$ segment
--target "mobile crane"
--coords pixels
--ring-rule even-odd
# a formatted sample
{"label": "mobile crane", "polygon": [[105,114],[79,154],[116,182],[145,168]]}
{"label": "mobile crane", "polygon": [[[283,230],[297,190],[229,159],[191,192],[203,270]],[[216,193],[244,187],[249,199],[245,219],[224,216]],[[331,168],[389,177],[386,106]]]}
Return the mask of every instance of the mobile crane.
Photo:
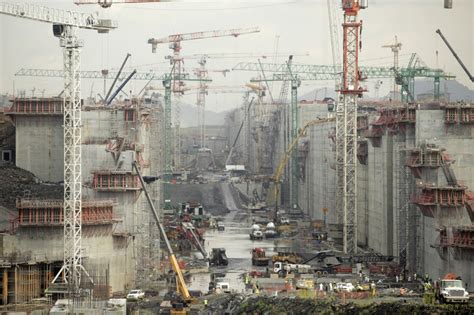
{"label": "mobile crane", "polygon": [[275,204],[274,221],[276,224],[278,217],[278,200],[280,196],[280,183],[285,167],[288,162],[294,148],[298,143],[299,139],[304,135],[305,135],[306,131],[309,127],[314,125],[326,123],[331,121],[335,121],[335,118],[326,118],[322,119],[318,119],[312,120],[308,122],[299,130],[298,134],[290,145],[287,149],[277,168],[275,173],[273,177],[273,180],[275,184]]}
{"label": "mobile crane", "polygon": [[[141,174],[136,161],[135,160],[132,164],[133,169],[135,170],[138,176],[144,192],[151,209],[160,233],[163,240],[165,242],[166,248],[168,252],[170,264],[176,277],[177,292],[182,299],[185,305],[191,304],[194,300],[191,296],[185,282],[183,274],[170,243],[165,232],[165,230],[147,190],[145,182]],[[187,310],[180,307],[174,307],[171,311],[171,315],[176,315],[187,314]]]}

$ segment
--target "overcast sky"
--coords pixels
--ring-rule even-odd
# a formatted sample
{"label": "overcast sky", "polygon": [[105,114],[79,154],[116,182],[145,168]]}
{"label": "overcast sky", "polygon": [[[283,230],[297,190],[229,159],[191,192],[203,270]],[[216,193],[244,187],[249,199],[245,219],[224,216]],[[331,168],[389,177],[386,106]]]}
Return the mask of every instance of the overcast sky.
{"label": "overcast sky", "polygon": [[[32,1],[46,6],[88,12],[99,11],[101,15],[118,21],[120,27],[104,36],[92,31],[82,30],[78,33],[85,43],[81,56],[83,70],[118,69],[127,52],[133,54],[127,66],[128,70],[148,71],[152,69],[161,73],[169,70],[169,65],[163,58],[171,52],[166,43],[159,46],[156,54],[152,54],[148,39],[164,37],[171,34],[234,28],[259,26],[262,32],[242,36],[237,38],[227,37],[182,42],[182,55],[206,53],[274,53],[277,45],[279,54],[296,53],[309,53],[309,56],[296,56],[293,63],[310,64],[332,64],[330,36],[326,0],[238,0],[202,1],[182,0],[177,2],[146,4],[117,4],[108,9],[102,9],[96,5],[75,6],[72,0]],[[400,66],[406,65],[412,52],[416,52],[431,67],[439,67],[456,75],[460,82],[471,88],[474,86],[435,32],[437,28],[441,29],[470,71],[474,73],[474,0],[454,0],[453,10],[443,9],[443,0],[369,0],[369,8],[361,11],[359,16],[363,21],[361,65],[391,66],[393,62],[392,52],[381,45],[392,43],[396,34],[403,45],[400,54]],[[22,68],[62,69],[62,52],[49,24],[0,15],[0,36],[1,40],[0,59],[0,93],[12,93],[14,85],[16,90],[23,89],[30,93],[32,88],[36,88],[36,95],[45,88],[47,96],[61,92],[63,83],[61,79],[15,77],[15,72]],[[223,94],[214,95],[210,92],[206,104],[207,108],[217,111],[226,110],[240,105],[241,95]],[[211,73],[214,85],[241,88],[255,73],[235,72],[224,77],[218,73]],[[240,61],[257,62],[253,59],[208,59],[208,69],[230,69]],[[332,86],[332,82],[304,82],[299,95],[318,87]],[[137,93],[146,82],[134,80],[125,90]],[[92,80],[82,80],[82,97],[91,94]],[[93,94],[103,93],[103,81],[95,79]],[[195,103],[196,93],[190,90],[183,100],[189,103]],[[189,60],[184,63],[188,72],[197,67],[197,60]],[[381,95],[388,91],[391,83],[387,80],[382,84]],[[338,26],[342,19],[342,10],[337,8]],[[339,38],[342,47],[342,26],[339,26]],[[273,94],[278,95],[279,86],[275,84]],[[276,58],[279,63],[284,63],[287,57]],[[369,82],[367,88],[373,91],[373,84]],[[274,61],[272,56],[262,62]]]}

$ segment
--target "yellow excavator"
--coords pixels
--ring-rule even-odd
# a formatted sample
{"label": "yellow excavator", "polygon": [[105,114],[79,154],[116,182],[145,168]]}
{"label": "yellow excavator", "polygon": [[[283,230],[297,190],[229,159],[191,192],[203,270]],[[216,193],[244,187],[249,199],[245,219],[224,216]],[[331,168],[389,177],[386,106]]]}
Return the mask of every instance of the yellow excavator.
{"label": "yellow excavator", "polygon": [[277,223],[278,221],[278,202],[280,194],[281,178],[283,174],[285,168],[290,158],[292,152],[294,148],[298,143],[299,139],[306,134],[306,130],[310,127],[316,125],[325,123],[335,121],[335,118],[324,118],[322,119],[318,119],[312,120],[308,122],[300,129],[296,138],[292,142],[284,154],[284,155],[280,162],[272,179],[273,179],[275,187],[274,192],[275,203],[274,222]]}
{"label": "yellow excavator", "polygon": [[182,302],[171,301],[172,307],[170,315],[184,315],[188,314],[187,304],[188,305],[195,301],[190,294],[186,284],[184,278],[182,271],[179,266],[177,259],[171,246],[165,231],[163,224],[162,224],[154,205],[150,197],[146,188],[146,184],[143,178],[137,165],[135,160],[132,165],[136,172],[138,176],[142,186],[144,192],[149,204],[163,240],[165,242],[169,257],[170,264],[176,277],[176,291],[179,295]]}

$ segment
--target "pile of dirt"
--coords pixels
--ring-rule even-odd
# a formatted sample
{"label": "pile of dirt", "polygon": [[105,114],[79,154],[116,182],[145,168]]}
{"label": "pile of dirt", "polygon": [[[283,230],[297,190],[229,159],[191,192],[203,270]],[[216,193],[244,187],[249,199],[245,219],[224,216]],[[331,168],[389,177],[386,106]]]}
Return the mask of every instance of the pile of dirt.
{"label": "pile of dirt", "polygon": [[55,183],[45,183],[36,177],[33,173],[9,164],[4,165],[0,165],[0,205],[10,210],[15,208],[17,198],[29,198],[52,199],[63,199],[63,186]]}

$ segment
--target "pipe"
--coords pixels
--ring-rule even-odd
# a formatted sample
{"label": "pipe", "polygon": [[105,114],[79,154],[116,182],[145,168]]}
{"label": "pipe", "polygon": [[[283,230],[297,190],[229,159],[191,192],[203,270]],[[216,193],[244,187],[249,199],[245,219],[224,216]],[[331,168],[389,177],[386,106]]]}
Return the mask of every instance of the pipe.
{"label": "pipe", "polygon": [[122,89],[136,73],[136,70],[133,70],[133,71],[125,80],[118,88],[107,102],[107,105],[110,105],[111,103],[118,94]]}
{"label": "pipe", "polygon": [[439,29],[438,30],[437,28],[436,33],[438,33],[449,49],[458,62],[466,73],[471,81],[472,82],[474,82],[474,78],[469,71],[457,54]]}
{"label": "pipe", "polygon": [[128,53],[127,54],[113,82],[109,89],[108,93],[106,94],[105,99],[106,100],[108,99],[122,71],[128,59],[131,55],[132,54]]}

